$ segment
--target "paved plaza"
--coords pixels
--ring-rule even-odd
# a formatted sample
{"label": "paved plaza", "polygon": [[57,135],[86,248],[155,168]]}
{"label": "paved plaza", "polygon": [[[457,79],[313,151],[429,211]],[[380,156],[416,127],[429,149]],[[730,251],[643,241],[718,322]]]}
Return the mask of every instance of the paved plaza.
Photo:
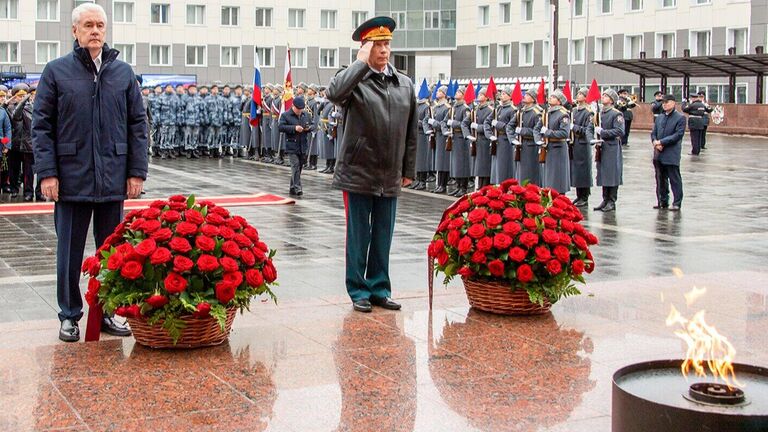
{"label": "paved plaza", "polygon": [[[453,199],[407,190],[399,201],[391,267],[394,297],[404,304],[400,313],[376,309],[372,315],[353,312],[344,288],[344,211],[340,192],[330,189],[330,176],[305,172],[303,196],[293,205],[231,208],[259,229],[262,239],[277,252],[279,305],[256,301],[249,313],[237,316],[229,342],[219,347],[189,351],[153,351],[134,344],[134,340],[105,337],[99,343],[59,343],[55,283],[55,237],[52,215],[0,216],[0,405],[0,430],[133,431],[485,431],[610,432],[611,374],[624,365],[648,360],[681,358],[686,345],[664,323],[672,303],[687,316],[706,308],[708,320],[737,347],[737,362],[768,366],[768,204],[765,199],[768,188],[768,140],[710,135],[702,156],[683,155],[684,198],[681,212],[654,211],[655,197],[651,151],[645,131],[634,131],[625,154],[624,182],[614,214],[586,211],[584,225],[601,239],[593,250],[597,266],[580,296],[559,301],[548,315],[532,318],[494,316],[470,309],[460,282],[435,286],[434,306],[430,312],[427,296],[427,246],[442,213]],[[152,160],[146,186],[148,199],[190,192],[200,197],[264,192],[288,196],[289,169],[240,159]],[[687,309],[682,295],[695,286],[708,289],[703,299]],[[600,189],[593,188],[590,208],[600,203]]]}

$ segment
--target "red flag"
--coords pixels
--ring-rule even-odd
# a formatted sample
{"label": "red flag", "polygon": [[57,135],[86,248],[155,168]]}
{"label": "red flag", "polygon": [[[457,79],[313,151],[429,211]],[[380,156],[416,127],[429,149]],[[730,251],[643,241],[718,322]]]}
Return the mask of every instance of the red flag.
{"label": "red flag", "polygon": [[491,76],[486,90],[486,94],[487,94],[489,99],[495,99],[497,91],[493,76]]}
{"label": "red flag", "polygon": [[473,84],[471,80],[470,80],[464,96],[465,102],[467,105],[471,105],[475,100],[475,93]]}
{"label": "red flag", "polygon": [[545,104],[546,102],[546,96],[545,83],[544,78],[542,78],[539,87],[537,91],[537,103],[541,105]]}
{"label": "red flag", "polygon": [[523,98],[523,96],[519,79],[516,82],[515,87],[511,96],[512,101],[514,105],[518,105],[522,102]]}
{"label": "red flag", "polygon": [[593,79],[589,90],[587,96],[586,101],[587,99],[587,103],[590,103],[598,101],[601,97],[601,93],[599,89],[598,85],[595,79]]}
{"label": "red flag", "polygon": [[573,101],[572,96],[572,92],[570,84],[570,80],[567,80],[564,87],[563,92],[565,96],[568,103],[572,103]]}
{"label": "red flag", "polygon": [[281,112],[289,111],[291,109],[294,95],[293,90],[291,68],[291,56],[290,49],[288,46],[287,53],[285,62],[284,75],[284,89],[282,110]]}

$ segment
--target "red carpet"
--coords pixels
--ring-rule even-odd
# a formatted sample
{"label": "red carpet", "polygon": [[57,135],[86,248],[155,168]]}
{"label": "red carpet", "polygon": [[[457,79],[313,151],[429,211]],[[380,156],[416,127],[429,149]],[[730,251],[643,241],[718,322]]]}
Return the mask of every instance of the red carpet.
{"label": "red carpet", "polygon": [[[266,193],[258,193],[253,195],[238,195],[207,197],[197,197],[197,200],[208,200],[225,207],[269,205],[295,204],[294,200],[280,196]],[[0,216],[39,214],[49,214],[53,213],[54,205],[52,202],[39,202],[37,203],[22,203],[0,204]],[[129,210],[145,207],[157,199],[137,199],[125,201],[125,210]]]}

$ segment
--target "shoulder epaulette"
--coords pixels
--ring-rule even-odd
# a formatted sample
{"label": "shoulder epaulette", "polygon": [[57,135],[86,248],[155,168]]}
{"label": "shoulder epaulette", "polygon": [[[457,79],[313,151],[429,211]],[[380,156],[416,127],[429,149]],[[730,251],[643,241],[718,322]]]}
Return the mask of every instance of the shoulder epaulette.
{"label": "shoulder epaulette", "polygon": [[559,112],[560,111],[565,114],[570,114],[569,110],[562,106],[560,106],[559,108]]}
{"label": "shoulder epaulette", "polygon": [[534,105],[533,110],[538,114],[539,114],[544,111],[543,110],[539,105]]}

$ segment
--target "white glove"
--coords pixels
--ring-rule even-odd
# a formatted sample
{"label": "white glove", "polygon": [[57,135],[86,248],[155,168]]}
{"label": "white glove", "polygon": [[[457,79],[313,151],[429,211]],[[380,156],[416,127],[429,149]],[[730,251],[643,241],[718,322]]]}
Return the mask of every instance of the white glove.
{"label": "white glove", "polygon": [[451,136],[453,134],[449,132],[444,132],[443,135],[447,137]]}
{"label": "white glove", "polygon": [[515,132],[517,134],[521,134],[522,130],[522,128],[520,127],[516,127]]}
{"label": "white glove", "polygon": [[490,140],[490,141],[494,142],[498,140],[498,139],[495,135],[491,135]]}
{"label": "white glove", "polygon": [[600,134],[602,133],[603,129],[602,127],[598,126],[594,128],[595,132],[595,133]]}
{"label": "white glove", "polygon": [[492,123],[492,127],[496,127],[498,123],[498,120],[493,120]]}
{"label": "white glove", "polygon": [[454,120],[449,120],[448,119],[447,124],[449,127],[456,127],[458,122]]}
{"label": "white glove", "polygon": [[436,122],[435,119],[431,118],[429,119],[428,120],[428,124],[432,126],[434,126]]}
{"label": "white glove", "polygon": [[434,131],[432,130],[427,130],[429,131],[425,131],[426,136],[427,135],[431,135],[434,134]]}
{"label": "white glove", "polygon": [[332,117],[337,118],[341,117],[341,114],[337,112],[335,112],[331,114]]}
{"label": "white glove", "polygon": [[261,109],[257,109],[256,111],[256,115],[261,115],[262,113]]}
{"label": "white glove", "polygon": [[478,124],[476,122],[472,122],[474,123],[471,123],[470,127],[472,128],[470,129],[476,130],[478,128]]}
{"label": "white glove", "polygon": [[332,135],[328,134],[329,135],[326,135],[329,140],[333,139]]}
{"label": "white glove", "polygon": [[467,140],[471,142],[475,142],[476,140],[477,139],[473,136],[470,136],[466,137]]}
{"label": "white glove", "polygon": [[574,124],[572,123],[570,123],[569,128],[571,131],[574,129]]}
{"label": "white glove", "polygon": [[548,130],[549,129],[545,126],[543,126],[540,131],[541,134],[545,134]]}

